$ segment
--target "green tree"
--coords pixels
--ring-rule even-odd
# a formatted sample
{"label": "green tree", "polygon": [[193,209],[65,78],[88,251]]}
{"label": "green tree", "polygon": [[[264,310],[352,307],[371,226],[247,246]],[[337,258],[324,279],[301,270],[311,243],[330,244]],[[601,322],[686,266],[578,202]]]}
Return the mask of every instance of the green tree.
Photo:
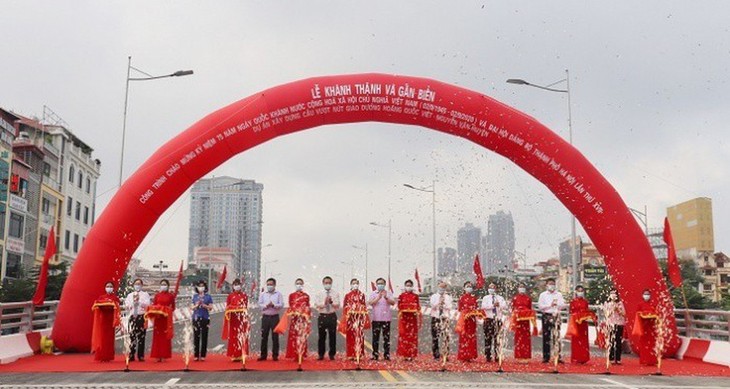
{"label": "green tree", "polygon": [[692,260],[679,260],[683,282],[681,288],[674,286],[668,278],[667,265],[666,261],[660,261],[660,267],[664,276],[666,284],[669,286],[675,308],[684,308],[685,304],[682,292],[683,289],[687,300],[688,307],[692,309],[709,309],[718,308],[720,305],[698,292],[698,285],[704,282],[704,278],[697,264]]}
{"label": "green tree", "polygon": [[610,277],[606,276],[601,277],[590,281],[586,287],[586,298],[590,304],[601,304],[608,300],[608,296],[611,289],[615,287],[613,282]]}
{"label": "green tree", "polygon": [[[40,273],[40,266],[35,266],[29,273],[29,277],[25,277],[25,272],[21,270],[21,276],[16,279],[6,281],[6,283],[0,291],[0,302],[11,302],[30,301],[35,293]],[[49,264],[48,275],[48,282],[46,288],[45,301],[51,301],[60,299],[61,292],[68,276],[68,262],[60,262],[56,264]]]}

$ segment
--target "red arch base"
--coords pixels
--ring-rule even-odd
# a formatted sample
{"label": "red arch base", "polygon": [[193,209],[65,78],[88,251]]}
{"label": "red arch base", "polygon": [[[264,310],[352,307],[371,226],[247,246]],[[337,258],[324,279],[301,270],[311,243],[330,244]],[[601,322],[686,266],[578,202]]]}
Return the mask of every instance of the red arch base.
{"label": "red arch base", "polygon": [[371,121],[417,125],[462,137],[505,156],[547,186],[578,219],[597,248],[604,255],[608,269],[632,318],[644,288],[652,288],[668,317],[667,354],[672,355],[679,346],[671,299],[650,246],[641,229],[616,191],[582,154],[550,130],[530,117],[482,94],[459,87],[424,78],[378,74],[359,74],[312,78],[272,88],[234,103],[207,116],[161,147],[127,180],[111,201],[89,233],[63,291],[52,336],[56,346],[65,351],[86,351],[90,350],[91,304],[100,295],[105,281],[121,279],[131,256],[162,213],[198,179],[233,156],[276,137],[322,125]]}

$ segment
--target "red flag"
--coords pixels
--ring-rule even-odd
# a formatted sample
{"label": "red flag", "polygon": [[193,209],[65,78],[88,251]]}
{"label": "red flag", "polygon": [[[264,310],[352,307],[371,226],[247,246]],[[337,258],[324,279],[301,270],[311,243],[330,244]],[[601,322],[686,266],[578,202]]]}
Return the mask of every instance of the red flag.
{"label": "red flag", "polygon": [[390,293],[391,293],[392,295],[393,291],[392,283],[390,277],[389,275],[388,281],[388,285]]}
{"label": "red flag", "polygon": [[675,247],[668,219],[665,216],[663,238],[668,247],[668,254],[667,263],[669,279],[675,287],[681,286],[683,282],[680,267],[677,259]]}
{"label": "red flag", "polygon": [[371,282],[371,287],[372,291],[375,291],[376,290],[376,286],[374,282],[372,280]]}
{"label": "red flag", "polygon": [[177,278],[174,291],[174,295],[177,296],[179,289],[180,284],[183,277],[183,261],[181,261],[181,262]]}
{"label": "red flag", "polygon": [[48,269],[50,258],[56,254],[56,248],[54,227],[52,225],[47,239],[43,263],[40,270],[38,282],[36,290],[32,300],[34,305],[40,305],[44,303],[46,289],[48,281]]}
{"label": "red flag", "polygon": [[418,293],[420,294],[422,293],[421,282],[419,274],[417,269],[416,267],[415,274],[415,278],[417,282],[418,289]]}
{"label": "red flag", "polygon": [[224,268],[222,272],[219,277],[216,287],[217,289],[221,289],[222,286],[225,281],[227,273],[227,266],[224,266]]}
{"label": "red flag", "polygon": [[478,253],[475,257],[475,258],[473,266],[473,270],[476,276],[476,288],[478,289],[483,288],[485,284],[485,280],[482,271],[479,259]]}

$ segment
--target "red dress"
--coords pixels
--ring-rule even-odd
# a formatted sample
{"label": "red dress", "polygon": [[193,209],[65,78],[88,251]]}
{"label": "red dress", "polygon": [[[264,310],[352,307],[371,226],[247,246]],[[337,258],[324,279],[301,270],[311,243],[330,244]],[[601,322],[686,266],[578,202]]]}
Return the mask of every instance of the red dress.
{"label": "red dress", "polygon": [[594,314],[590,311],[588,301],[584,298],[579,297],[573,299],[570,304],[570,321],[568,331],[568,335],[571,340],[571,363],[584,363],[588,362],[590,358],[588,334],[588,322],[594,319]]}
{"label": "red dress", "polygon": [[114,360],[115,352],[115,329],[121,325],[120,315],[119,300],[115,294],[105,294],[96,299],[92,307],[93,315],[91,350],[94,355],[94,360],[99,361],[110,361]]}
{"label": "red dress", "polygon": [[644,365],[657,365],[656,342],[656,321],[658,318],[656,308],[652,302],[641,301],[638,306],[634,322],[634,327],[632,333],[635,342],[638,337],[640,363]]}
{"label": "red dress", "polygon": [[531,332],[530,330],[531,322],[534,326],[535,318],[535,313],[532,307],[532,299],[526,294],[518,294],[513,297],[512,303],[513,311],[511,321],[512,328],[514,332],[514,352],[515,358],[519,361],[526,361],[532,358],[531,343]]}
{"label": "red dress", "polygon": [[[346,355],[348,358],[361,359],[365,356],[364,341],[364,334],[366,327],[369,323],[367,308],[364,293],[358,290],[353,290],[345,295],[343,305],[343,315],[342,322],[345,326],[346,344]],[[356,353],[356,345],[359,350]]]}
{"label": "red dress", "polygon": [[476,295],[466,293],[462,295],[458,303],[458,310],[460,314],[459,323],[457,323],[457,329],[459,333],[458,356],[458,360],[463,361],[470,361],[476,359],[478,355],[477,348],[477,337],[476,333],[477,325],[477,317],[483,316],[481,311],[478,308]]}
{"label": "red dress", "polygon": [[418,295],[412,292],[403,292],[398,299],[398,306],[399,314],[397,355],[406,358],[413,358],[417,357],[418,351],[418,333],[420,325],[421,311],[419,299]]}
{"label": "red dress", "polygon": [[307,356],[307,340],[311,330],[310,319],[311,315],[310,298],[308,294],[302,291],[298,291],[289,295],[289,308],[287,312],[289,319],[289,330],[287,344],[286,358],[297,360],[301,352],[302,359]]}
{"label": "red dress", "polygon": [[247,312],[248,298],[246,294],[240,291],[236,292],[235,291],[228,294],[226,308],[224,315],[224,321],[222,333],[222,340],[228,340],[226,356],[238,361],[249,354],[249,334],[250,329]]}
{"label": "red dress", "polygon": [[171,358],[172,352],[172,339],[174,335],[173,327],[175,304],[175,295],[167,291],[157,293],[154,297],[153,304],[147,308],[146,318],[153,320],[154,324],[152,348],[151,349],[150,358]]}

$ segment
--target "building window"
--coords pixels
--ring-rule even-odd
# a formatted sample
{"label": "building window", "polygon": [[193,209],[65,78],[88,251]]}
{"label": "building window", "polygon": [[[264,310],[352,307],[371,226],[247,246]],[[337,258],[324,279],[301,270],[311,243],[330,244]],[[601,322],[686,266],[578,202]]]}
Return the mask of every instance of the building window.
{"label": "building window", "polygon": [[86,205],[84,208],[84,216],[83,221],[85,225],[88,225],[89,215],[89,209]]}
{"label": "building window", "polygon": [[45,162],[44,161],[43,168],[43,175],[47,177],[50,177],[51,170],[51,166],[49,163]]}
{"label": "building window", "polygon": [[79,170],[78,175],[78,183],[77,181],[78,187],[79,189],[83,188],[83,174],[81,170]]}
{"label": "building window", "polygon": [[39,237],[39,249],[41,250],[45,250],[48,238],[48,234],[47,236],[45,232],[42,232]]}
{"label": "building window", "polygon": [[20,255],[7,252],[7,277],[12,278],[19,278],[21,274],[21,260]]}
{"label": "building window", "polygon": [[75,169],[73,165],[70,165],[69,170],[69,182],[73,183],[74,181],[75,173]]}
{"label": "building window", "polygon": [[81,213],[81,205],[79,201],[76,202],[75,215],[75,219],[78,221],[80,221]]}
{"label": "building window", "polygon": [[50,214],[50,200],[46,198],[43,198],[42,201],[42,213],[46,215]]}
{"label": "building window", "polygon": [[91,182],[90,178],[87,177],[86,182],[86,192],[87,194],[90,193],[91,189]]}
{"label": "building window", "polygon": [[72,216],[73,205],[73,201],[72,197],[70,197],[68,198],[67,207],[67,216]]}
{"label": "building window", "polygon": [[69,250],[70,246],[70,232],[69,230],[65,230],[65,234],[64,245],[65,250]]}
{"label": "building window", "polygon": [[73,249],[74,253],[78,253],[79,243],[79,236],[78,234],[74,234],[74,240]]}
{"label": "building window", "polygon": [[9,226],[9,230],[8,232],[9,236],[16,238],[22,238],[23,234],[23,224],[24,220],[22,215],[11,212],[10,215]]}

